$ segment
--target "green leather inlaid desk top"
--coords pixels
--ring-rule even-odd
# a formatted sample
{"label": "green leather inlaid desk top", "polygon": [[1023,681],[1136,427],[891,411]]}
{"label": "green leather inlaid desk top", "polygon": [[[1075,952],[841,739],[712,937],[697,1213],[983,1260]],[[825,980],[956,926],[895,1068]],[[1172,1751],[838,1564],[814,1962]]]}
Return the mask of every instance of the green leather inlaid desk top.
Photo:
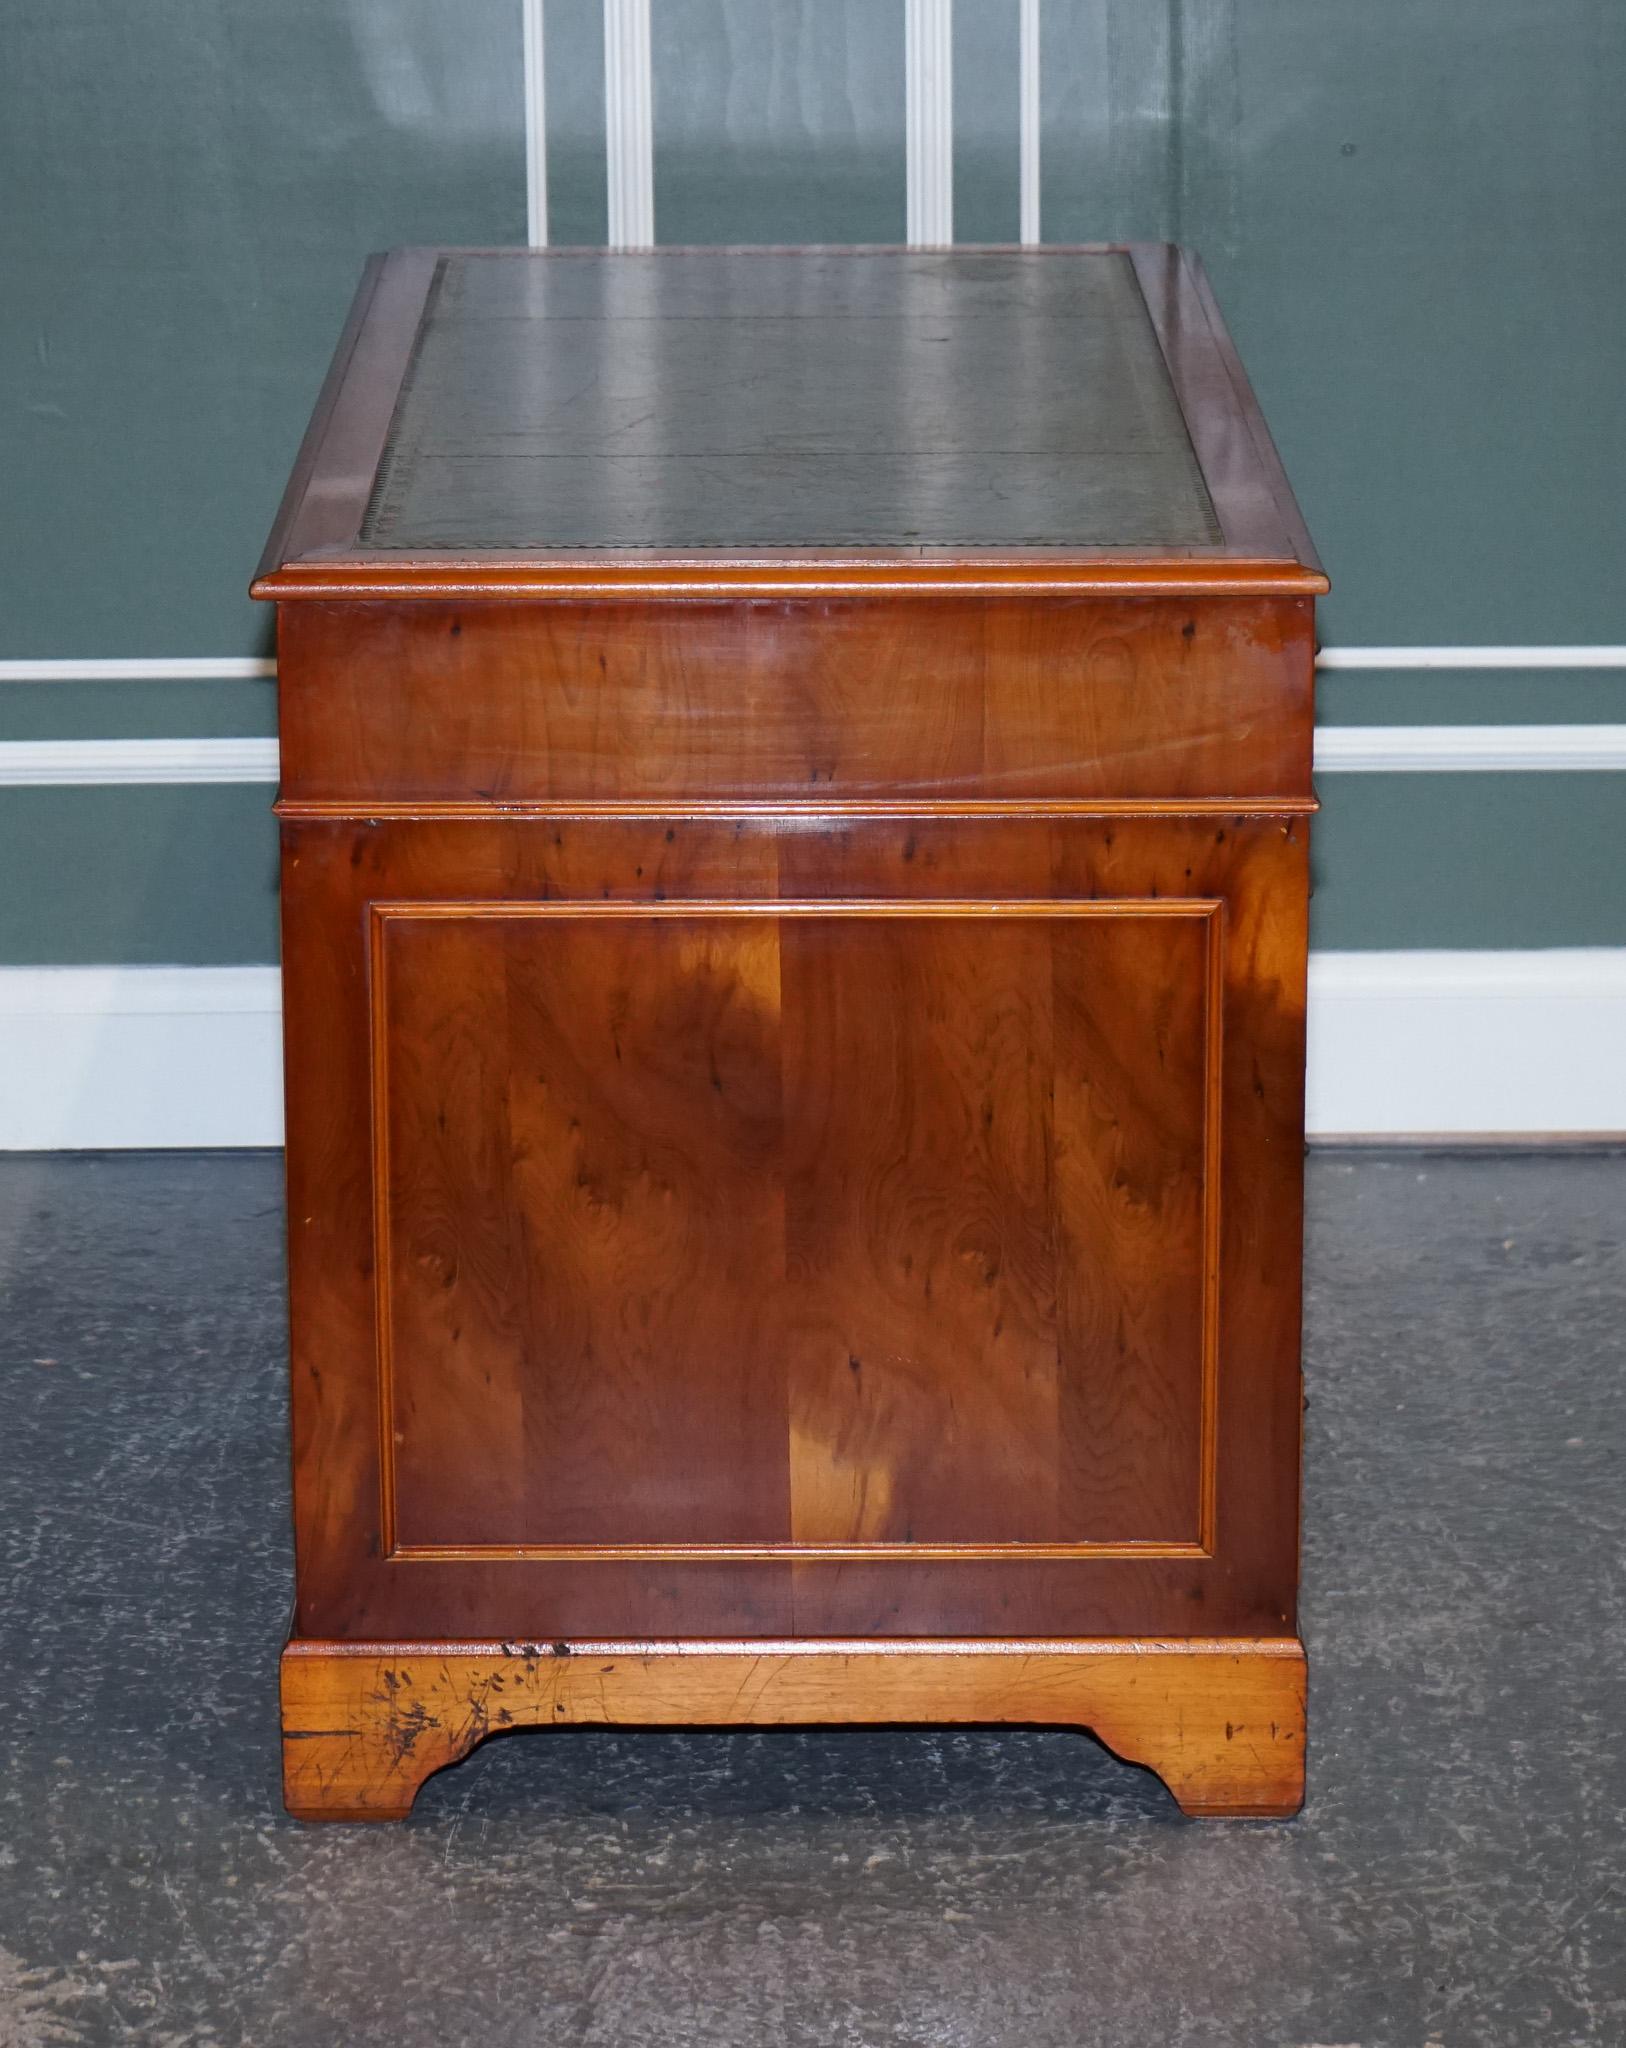
{"label": "green leather inlaid desk top", "polygon": [[1131,261],[1121,252],[1080,252],[1042,260],[1007,252],[827,251],[737,254],[702,250],[642,255],[451,254],[440,259],[360,534],[362,550],[447,553],[537,549],[878,548],[1213,548],[1222,536]]}

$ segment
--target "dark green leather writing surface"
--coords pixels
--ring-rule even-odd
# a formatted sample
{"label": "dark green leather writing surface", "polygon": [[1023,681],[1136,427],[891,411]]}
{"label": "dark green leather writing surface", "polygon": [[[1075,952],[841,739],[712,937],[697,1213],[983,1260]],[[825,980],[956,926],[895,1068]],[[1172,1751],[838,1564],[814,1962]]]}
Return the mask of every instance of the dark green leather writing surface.
{"label": "dark green leather writing surface", "polygon": [[454,255],[440,263],[360,538],[365,549],[440,552],[573,548],[906,547],[1212,547],[1221,535],[1130,260],[1119,253],[785,252],[691,251],[639,256]]}

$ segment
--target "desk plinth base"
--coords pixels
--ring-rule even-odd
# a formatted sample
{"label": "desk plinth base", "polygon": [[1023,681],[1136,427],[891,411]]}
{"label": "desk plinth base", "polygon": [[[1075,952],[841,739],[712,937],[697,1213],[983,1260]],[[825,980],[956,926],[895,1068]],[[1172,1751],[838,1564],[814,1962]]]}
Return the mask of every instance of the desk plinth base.
{"label": "desk plinth base", "polygon": [[1305,1659],[1297,1638],[1222,1639],[570,1642],[337,1642],[295,1637],[282,1653],[281,1680],[285,1804],[300,1820],[403,1820],[427,1777],[464,1757],[486,1736],[512,1728],[573,1725],[1038,1724],[1085,1728],[1118,1756],[1153,1769],[1188,1816],[1282,1819],[1299,1811],[1304,1791]]}

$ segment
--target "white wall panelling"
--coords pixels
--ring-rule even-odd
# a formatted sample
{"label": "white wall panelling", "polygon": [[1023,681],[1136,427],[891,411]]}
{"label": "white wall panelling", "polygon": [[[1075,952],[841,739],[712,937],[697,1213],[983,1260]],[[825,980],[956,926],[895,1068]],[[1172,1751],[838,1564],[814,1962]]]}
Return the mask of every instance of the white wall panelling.
{"label": "white wall panelling", "polygon": [[1315,735],[1315,767],[1318,773],[1626,771],[1626,724],[1576,724],[1551,725],[1323,726]]}
{"label": "white wall panelling", "polygon": [[1021,243],[1032,246],[1041,242],[1041,76],[1040,68],[1041,0],[1019,0],[1019,231]]}
{"label": "white wall panelling", "polygon": [[58,787],[123,784],[230,783],[274,783],[278,777],[278,742],[273,738],[143,738],[115,740],[48,740],[0,742],[0,787]]}
{"label": "white wall panelling", "polygon": [[1626,669],[1626,646],[1597,645],[1555,646],[1378,646],[1320,650],[1316,666],[1326,671],[1355,670],[1423,671],[1452,669],[1474,671],[1556,669],[1561,670]]}
{"label": "white wall panelling", "polygon": [[1626,1135],[1626,948],[1538,950],[1313,953],[1310,964],[1307,1124],[1316,1136],[1389,1134]]}
{"label": "white wall panelling", "polygon": [[0,968],[0,1150],[277,1145],[282,1133],[279,972],[275,967],[142,967]]}
{"label": "white wall panelling", "polygon": [[913,245],[936,246],[953,243],[953,221],[952,0],[905,0],[906,142],[906,240]]}
{"label": "white wall panelling", "polygon": [[112,681],[247,680],[275,677],[276,665],[273,659],[238,657],[94,659],[0,660],[0,683],[32,683]]}
{"label": "white wall panelling", "polygon": [[545,96],[544,0],[521,0],[522,14],[527,206],[527,240],[531,247],[546,247],[549,238]]}
{"label": "white wall panelling", "polygon": [[651,0],[604,0],[604,14],[608,241],[612,248],[652,247],[655,240],[652,67],[650,10]]}

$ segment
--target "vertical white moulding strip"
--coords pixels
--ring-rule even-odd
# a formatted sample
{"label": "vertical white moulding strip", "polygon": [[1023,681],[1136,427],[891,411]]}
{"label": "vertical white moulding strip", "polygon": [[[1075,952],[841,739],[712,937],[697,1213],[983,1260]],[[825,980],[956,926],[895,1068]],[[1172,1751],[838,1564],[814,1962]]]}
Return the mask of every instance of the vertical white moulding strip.
{"label": "vertical white moulding strip", "polygon": [[523,94],[526,154],[527,239],[531,248],[545,248],[549,240],[546,133],[544,31],[544,0],[522,0],[523,54]]}
{"label": "vertical white moulding strip", "polygon": [[1041,189],[1040,0],[1019,0],[1019,139],[1020,177],[1019,238],[1023,245],[1038,245],[1041,240]]}
{"label": "vertical white moulding strip", "polygon": [[653,126],[650,0],[604,0],[608,245],[617,248],[651,247],[654,243]]}
{"label": "vertical white moulding strip", "polygon": [[943,246],[953,242],[952,0],[906,0],[906,240],[914,246]]}

